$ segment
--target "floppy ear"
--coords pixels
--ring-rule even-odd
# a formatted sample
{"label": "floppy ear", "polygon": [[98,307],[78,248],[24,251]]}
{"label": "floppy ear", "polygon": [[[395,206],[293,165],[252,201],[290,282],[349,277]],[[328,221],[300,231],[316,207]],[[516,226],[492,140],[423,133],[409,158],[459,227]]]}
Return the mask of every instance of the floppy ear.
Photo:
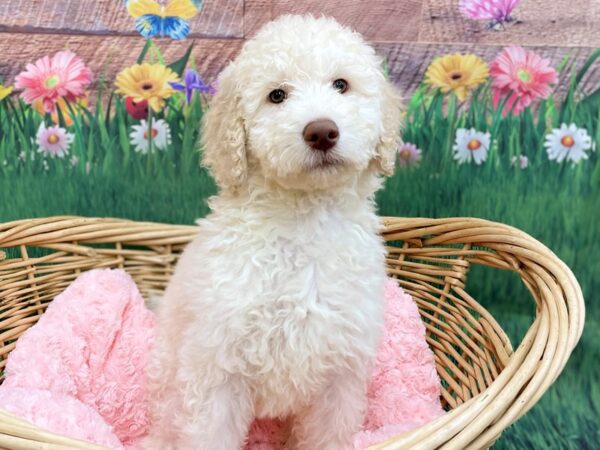
{"label": "floppy ear", "polygon": [[240,94],[237,90],[234,75],[233,65],[231,63],[221,74],[217,91],[210,103],[207,111],[204,115],[201,140],[203,150],[202,163],[205,167],[209,168],[221,191],[227,191],[235,193],[245,182],[247,177],[246,138],[245,122],[241,104]]}
{"label": "floppy ear", "polygon": [[395,163],[398,149],[401,139],[400,133],[402,125],[402,104],[401,97],[396,87],[390,81],[386,80],[383,85],[382,94],[382,130],[379,142],[376,147],[376,152],[374,160],[376,169],[387,176],[391,176],[394,172]]}

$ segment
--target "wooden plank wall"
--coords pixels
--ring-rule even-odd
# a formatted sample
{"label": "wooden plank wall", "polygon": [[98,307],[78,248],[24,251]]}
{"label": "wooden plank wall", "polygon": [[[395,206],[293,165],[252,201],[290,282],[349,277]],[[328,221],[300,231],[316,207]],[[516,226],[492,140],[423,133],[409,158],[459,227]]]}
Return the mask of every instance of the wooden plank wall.
{"label": "wooden plank wall", "polygon": [[[485,24],[466,19],[459,14],[458,0],[309,0],[303,1],[279,0],[205,0],[201,13],[192,20],[190,37],[196,42],[195,59],[203,75],[210,80],[236,55],[245,40],[253,36],[263,23],[285,13],[306,13],[331,15],[362,33],[390,61],[391,75],[407,96],[416,87],[432,57],[449,52],[473,51],[490,61],[504,45],[515,44],[530,46],[557,65],[565,55],[572,55],[579,63],[588,57],[594,47],[600,47],[600,0],[523,0],[515,13],[517,21],[507,25],[503,31],[486,30]],[[145,41],[133,29],[133,19],[129,17],[121,0],[12,0],[0,2],[0,78],[10,83],[26,64],[42,56],[67,48],[79,54],[94,71],[112,79],[120,69],[134,63]],[[162,38],[157,42],[169,61],[182,55],[190,41],[178,42]],[[588,91],[600,85],[600,64],[596,64],[583,83]]]}

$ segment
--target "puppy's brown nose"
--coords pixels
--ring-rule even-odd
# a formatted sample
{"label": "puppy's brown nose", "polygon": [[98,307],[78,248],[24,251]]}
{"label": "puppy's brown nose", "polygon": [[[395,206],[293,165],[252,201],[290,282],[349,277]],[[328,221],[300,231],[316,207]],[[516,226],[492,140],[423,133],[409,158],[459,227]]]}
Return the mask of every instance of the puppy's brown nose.
{"label": "puppy's brown nose", "polygon": [[325,152],[335,146],[339,138],[339,130],[336,124],[332,120],[326,119],[321,119],[314,121],[307,124],[303,132],[303,136],[305,141],[311,148]]}

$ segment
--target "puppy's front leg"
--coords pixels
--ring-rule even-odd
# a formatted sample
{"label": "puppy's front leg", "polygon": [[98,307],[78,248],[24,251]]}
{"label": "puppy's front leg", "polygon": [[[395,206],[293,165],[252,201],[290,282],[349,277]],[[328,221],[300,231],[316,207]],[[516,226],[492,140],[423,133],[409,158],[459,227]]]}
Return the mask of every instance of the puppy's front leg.
{"label": "puppy's front leg", "polygon": [[360,376],[355,373],[346,372],[332,381],[325,391],[317,395],[309,407],[296,416],[290,441],[287,447],[291,450],[342,450],[349,446],[355,433],[359,431],[363,423],[367,405],[366,386],[366,378]]}
{"label": "puppy's front leg", "polygon": [[240,450],[244,444],[250,423],[253,417],[253,404],[247,384],[241,377],[228,376],[219,384],[213,385],[207,388],[206,380],[195,385],[188,383],[184,396],[185,412],[175,419],[179,422],[180,436],[178,440],[177,450]]}

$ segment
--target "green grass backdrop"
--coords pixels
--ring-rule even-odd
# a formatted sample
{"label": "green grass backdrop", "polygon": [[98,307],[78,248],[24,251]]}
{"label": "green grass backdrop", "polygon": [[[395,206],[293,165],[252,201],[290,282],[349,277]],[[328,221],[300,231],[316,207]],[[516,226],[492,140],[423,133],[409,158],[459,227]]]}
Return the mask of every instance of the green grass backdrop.
{"label": "green grass backdrop", "polygon": [[[600,359],[600,306],[596,298],[600,288],[600,166],[596,152],[576,166],[548,161],[543,144],[546,133],[564,123],[574,123],[583,128],[600,144],[600,95],[596,93],[582,99],[576,91],[582,68],[571,68],[566,60],[561,70],[573,70],[572,83],[565,98],[545,100],[535,111],[528,109],[521,116],[503,118],[489,105],[489,85],[480,87],[471,106],[458,104],[453,100],[421,88],[410,101],[404,138],[424,150],[420,167],[399,170],[386,183],[376,200],[381,214],[416,217],[474,216],[506,223],[524,230],[547,245],[572,268],[582,286],[588,309],[585,332],[563,374],[532,411],[505,432],[495,449],[600,449],[600,381],[598,374]],[[65,214],[120,217],[140,220],[190,224],[197,218],[207,214],[206,198],[217,191],[210,175],[199,166],[199,154],[195,147],[202,110],[199,98],[189,108],[176,101],[161,115],[171,126],[173,143],[168,150],[144,155],[135,153],[129,143],[128,132],[134,121],[125,114],[122,101],[114,97],[111,111],[105,111],[100,101],[95,111],[81,113],[71,129],[77,136],[69,158],[44,160],[32,139],[42,118],[28,107],[11,99],[0,104],[0,221]],[[474,268],[469,277],[468,290],[494,315],[516,345],[532,321],[534,313],[533,301],[514,274],[483,268]],[[490,132],[494,143],[487,161],[481,166],[455,164],[450,153],[457,127],[471,127]],[[510,164],[511,156],[526,154],[531,164],[524,171]]]}

